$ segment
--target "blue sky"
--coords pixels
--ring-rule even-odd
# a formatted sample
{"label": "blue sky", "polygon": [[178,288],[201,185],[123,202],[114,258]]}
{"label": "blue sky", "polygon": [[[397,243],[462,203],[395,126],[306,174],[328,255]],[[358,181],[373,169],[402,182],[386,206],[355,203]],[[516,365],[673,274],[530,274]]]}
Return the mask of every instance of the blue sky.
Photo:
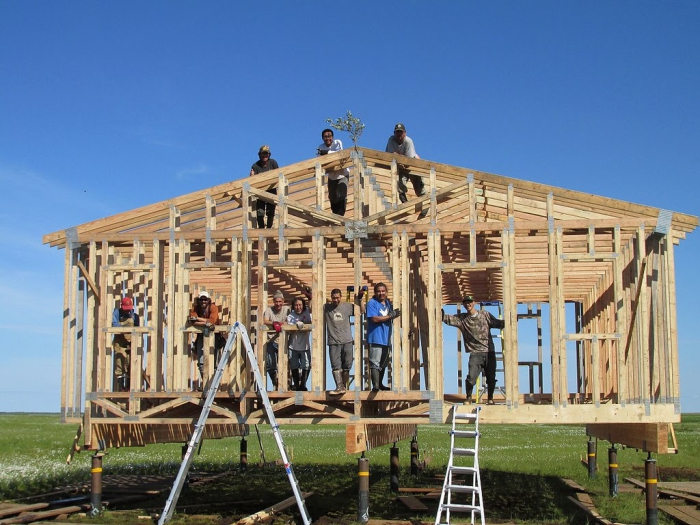
{"label": "blue sky", "polygon": [[[3,204],[0,213],[0,310],[3,339],[0,373],[0,411],[58,411],[59,399],[64,252],[40,244],[43,234],[246,176],[261,143],[269,143],[280,166],[313,157],[325,119],[352,111],[367,125],[359,144],[382,150],[396,122],[403,121],[423,158],[696,215],[700,214],[700,97],[700,1],[508,1],[301,2],[68,1],[2,0],[0,4],[0,176]],[[700,233],[695,231],[676,250],[678,324],[683,412],[700,411],[700,348],[694,300],[700,293],[697,262],[700,257]]]}

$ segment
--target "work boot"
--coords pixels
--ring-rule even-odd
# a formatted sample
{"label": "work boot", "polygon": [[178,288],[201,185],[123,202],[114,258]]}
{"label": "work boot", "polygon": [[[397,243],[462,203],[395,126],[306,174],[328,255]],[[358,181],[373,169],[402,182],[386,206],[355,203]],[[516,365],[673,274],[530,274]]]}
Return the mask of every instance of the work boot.
{"label": "work boot", "polygon": [[342,378],[345,389],[348,389],[350,386],[350,370],[348,370],[344,369],[343,371],[342,369]]}
{"label": "work boot", "polygon": [[391,389],[391,388],[383,384],[384,377],[386,370],[386,368],[382,368],[380,372],[379,377],[379,390],[386,391],[392,390]]}
{"label": "work boot", "polygon": [[292,379],[292,390],[295,391],[299,391],[300,389],[300,370],[298,369],[294,369],[291,371]]}
{"label": "work boot", "polygon": [[343,374],[342,370],[333,370],[333,377],[336,384],[335,390],[330,391],[330,394],[339,395],[345,393],[346,389],[345,384],[343,380]]}
{"label": "work boot", "polygon": [[467,380],[465,380],[465,389],[466,397],[465,404],[472,404],[472,397],[473,385]]}
{"label": "work boot", "polygon": [[370,371],[370,375],[372,386],[372,391],[376,392],[380,390],[380,370],[375,369],[371,369]]}
{"label": "work boot", "polygon": [[310,371],[309,369],[302,369],[301,371],[301,375],[300,384],[298,390],[301,391],[308,391],[308,389],[306,385]]}
{"label": "work boot", "polygon": [[487,386],[487,392],[488,400],[492,402],[488,404],[493,404],[493,400],[495,391],[495,381],[493,385],[490,384],[490,382]]}

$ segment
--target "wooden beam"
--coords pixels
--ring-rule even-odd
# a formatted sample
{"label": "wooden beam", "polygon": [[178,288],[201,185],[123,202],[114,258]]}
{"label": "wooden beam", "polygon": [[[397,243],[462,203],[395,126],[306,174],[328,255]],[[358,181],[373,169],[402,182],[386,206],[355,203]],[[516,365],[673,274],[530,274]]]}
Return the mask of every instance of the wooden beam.
{"label": "wooden beam", "polygon": [[605,440],[613,444],[620,444],[631,448],[635,448],[647,452],[666,454],[669,452],[668,442],[669,436],[667,423],[595,423],[597,424],[586,424],[586,435]]}
{"label": "wooden beam", "polygon": [[417,429],[416,425],[410,424],[348,424],[346,427],[346,451],[349,455],[371,450],[378,447],[412,437],[416,434]]}

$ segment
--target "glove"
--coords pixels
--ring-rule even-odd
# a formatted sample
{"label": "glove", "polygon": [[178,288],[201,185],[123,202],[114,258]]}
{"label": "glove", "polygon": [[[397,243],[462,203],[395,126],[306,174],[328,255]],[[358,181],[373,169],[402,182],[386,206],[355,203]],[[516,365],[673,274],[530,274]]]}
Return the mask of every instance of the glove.
{"label": "glove", "polygon": [[309,301],[312,299],[312,292],[310,288],[309,287],[305,287],[303,294]]}
{"label": "glove", "polygon": [[396,308],[398,309],[391,310],[393,311],[390,314],[390,318],[393,319],[400,317],[401,313],[400,309]]}
{"label": "glove", "polygon": [[195,322],[197,321],[197,317],[195,316],[190,316],[189,319],[190,322]]}
{"label": "glove", "polygon": [[303,329],[305,324],[304,323],[303,321],[297,321],[296,324],[297,329],[301,330],[302,329]]}
{"label": "glove", "polygon": [[273,327],[276,333],[277,332],[281,332],[282,326],[280,322],[273,322]]}
{"label": "glove", "polygon": [[444,321],[445,315],[444,309],[441,309],[441,320]]}

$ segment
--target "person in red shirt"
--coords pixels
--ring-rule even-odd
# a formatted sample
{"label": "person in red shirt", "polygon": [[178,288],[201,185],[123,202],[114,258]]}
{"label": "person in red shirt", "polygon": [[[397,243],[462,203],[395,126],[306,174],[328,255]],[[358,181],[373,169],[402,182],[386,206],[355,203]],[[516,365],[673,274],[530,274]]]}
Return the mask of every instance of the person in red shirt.
{"label": "person in red shirt", "polygon": [[219,320],[219,316],[218,307],[212,303],[209,293],[205,291],[200,291],[195,307],[190,311],[189,322],[194,326],[202,328],[202,332],[197,334],[194,345],[197,355],[197,364],[200,374],[201,382],[204,383],[204,377],[203,350],[206,337],[213,336],[214,332],[214,326],[218,324]]}

